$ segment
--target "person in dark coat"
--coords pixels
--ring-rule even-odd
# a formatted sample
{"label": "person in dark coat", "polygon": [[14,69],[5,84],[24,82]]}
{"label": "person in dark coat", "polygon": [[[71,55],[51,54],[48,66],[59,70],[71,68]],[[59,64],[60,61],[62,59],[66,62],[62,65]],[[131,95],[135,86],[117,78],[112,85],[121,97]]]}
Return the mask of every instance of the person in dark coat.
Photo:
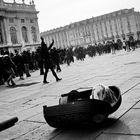
{"label": "person in dark coat", "polygon": [[7,54],[3,56],[2,61],[3,65],[4,77],[4,82],[8,83],[7,84],[7,86],[12,86],[16,85],[14,81],[13,80],[13,79],[15,75],[14,69],[16,69],[16,66],[8,55]]}
{"label": "person in dark coat", "polygon": [[15,56],[13,57],[13,61],[17,67],[17,72],[21,80],[24,80],[23,76],[24,72],[24,63],[23,58],[16,49],[15,51]]}
{"label": "person in dark coat", "polygon": [[30,52],[28,51],[23,51],[22,55],[24,62],[24,68],[26,76],[27,77],[31,77],[31,75],[29,70],[30,58],[31,60]]}
{"label": "person in dark coat", "polygon": [[51,59],[50,52],[49,52],[52,47],[54,43],[54,40],[52,40],[52,42],[49,46],[48,48],[44,41],[44,39],[45,38],[41,37],[41,56],[43,60],[44,64],[45,71],[44,76],[43,83],[48,83],[47,79],[47,75],[49,70],[50,69],[53,75],[56,79],[56,81],[59,81],[63,79],[58,78],[58,77],[55,71],[54,72],[53,64]]}
{"label": "person in dark coat", "polygon": [[41,52],[41,47],[38,47],[37,51],[35,52],[37,52],[36,56],[38,64],[40,71],[40,75],[44,75],[44,70],[43,63],[43,59],[42,59],[40,54]]}
{"label": "person in dark coat", "polygon": [[50,52],[51,52],[51,57],[53,61],[54,66],[56,67],[56,71],[59,72],[61,72],[60,63],[60,57],[58,52],[54,46],[53,50],[52,48]]}

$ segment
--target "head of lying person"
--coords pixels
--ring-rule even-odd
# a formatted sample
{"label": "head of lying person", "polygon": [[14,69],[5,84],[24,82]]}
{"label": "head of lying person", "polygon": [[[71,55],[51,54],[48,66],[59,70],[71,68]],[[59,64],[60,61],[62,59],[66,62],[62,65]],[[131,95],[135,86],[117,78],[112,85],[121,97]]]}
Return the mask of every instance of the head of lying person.
{"label": "head of lying person", "polygon": [[114,93],[109,87],[99,84],[100,85],[96,85],[93,90],[92,93],[92,99],[96,99],[104,101],[110,103],[110,105],[112,105],[116,103],[117,101],[117,99]]}

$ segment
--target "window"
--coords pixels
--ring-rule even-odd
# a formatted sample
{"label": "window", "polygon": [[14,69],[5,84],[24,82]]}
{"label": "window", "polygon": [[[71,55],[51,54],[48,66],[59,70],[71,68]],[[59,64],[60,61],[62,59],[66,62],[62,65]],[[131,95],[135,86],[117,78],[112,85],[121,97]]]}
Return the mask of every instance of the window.
{"label": "window", "polygon": [[27,44],[28,40],[27,29],[24,25],[22,28],[22,35],[24,42],[26,42]]}
{"label": "window", "polygon": [[16,28],[15,27],[11,27],[10,30],[11,40],[12,44],[17,44],[18,43],[17,38]]}
{"label": "window", "polygon": [[30,23],[34,23],[34,20],[32,19],[30,19]]}
{"label": "window", "polygon": [[24,23],[26,21],[23,19],[21,19],[21,23]]}
{"label": "window", "polygon": [[37,42],[37,38],[36,29],[35,27],[31,27],[32,39],[33,37],[33,42]]}
{"label": "window", "polygon": [[14,18],[9,18],[9,22],[12,23],[14,23]]}

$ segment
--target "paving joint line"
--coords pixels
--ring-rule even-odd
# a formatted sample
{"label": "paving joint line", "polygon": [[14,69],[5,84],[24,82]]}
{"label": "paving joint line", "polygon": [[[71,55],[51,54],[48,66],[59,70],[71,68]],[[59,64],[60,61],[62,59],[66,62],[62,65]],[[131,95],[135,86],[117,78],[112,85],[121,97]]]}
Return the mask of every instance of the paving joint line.
{"label": "paving joint line", "polygon": [[22,120],[26,122],[30,122],[37,123],[46,124],[46,122],[42,122],[36,121],[28,120],[24,119],[26,120]]}
{"label": "paving joint line", "polygon": [[104,134],[115,135],[131,135],[136,136],[140,136],[140,134],[135,134],[123,133],[112,133],[104,132]]}
{"label": "paving joint line", "polygon": [[[138,101],[133,105],[126,111],[118,118],[113,122],[113,125],[123,116],[129,111],[132,109],[133,109],[133,108],[136,104],[140,102],[140,100]],[[129,91],[135,87],[140,84],[140,82],[139,82],[133,86],[122,94],[123,95],[127,93]],[[108,129],[109,128],[107,128],[103,130],[102,133],[103,134],[107,133],[104,131]],[[130,133],[130,135],[131,135],[131,134]]]}
{"label": "paving joint line", "polygon": [[124,95],[129,91],[135,87],[140,84],[140,82],[138,82],[138,83],[134,85],[123,93],[121,94]]}
{"label": "paving joint line", "polygon": [[[15,140],[31,132],[41,127],[42,125],[41,125],[37,127],[32,130],[29,131],[16,137],[11,139],[11,140]],[[46,124],[42,124],[44,125]]]}

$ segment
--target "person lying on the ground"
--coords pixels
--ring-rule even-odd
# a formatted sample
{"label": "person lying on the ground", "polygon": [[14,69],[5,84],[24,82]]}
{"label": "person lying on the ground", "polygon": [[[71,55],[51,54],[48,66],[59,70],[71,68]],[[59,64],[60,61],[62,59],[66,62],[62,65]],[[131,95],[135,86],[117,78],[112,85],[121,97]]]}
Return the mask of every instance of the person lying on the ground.
{"label": "person lying on the ground", "polygon": [[[89,94],[89,99],[93,99],[100,100],[104,101],[108,103],[112,106],[114,106],[117,101],[117,99],[115,95],[114,91],[113,91],[107,86],[101,85],[103,84],[99,84],[97,85],[91,89],[91,97]],[[65,96],[60,98],[59,102],[60,104],[64,104],[72,102],[74,102],[81,99],[84,100],[82,99],[86,99],[88,98],[83,98],[83,97],[77,90],[73,90],[70,92]],[[86,94],[85,92],[84,94]]]}
{"label": "person lying on the ground", "polygon": [[107,86],[100,84],[98,85],[96,85],[93,89],[91,94],[91,98],[94,99],[102,100],[103,101],[108,102],[112,107],[117,101],[117,99],[113,91]]}

